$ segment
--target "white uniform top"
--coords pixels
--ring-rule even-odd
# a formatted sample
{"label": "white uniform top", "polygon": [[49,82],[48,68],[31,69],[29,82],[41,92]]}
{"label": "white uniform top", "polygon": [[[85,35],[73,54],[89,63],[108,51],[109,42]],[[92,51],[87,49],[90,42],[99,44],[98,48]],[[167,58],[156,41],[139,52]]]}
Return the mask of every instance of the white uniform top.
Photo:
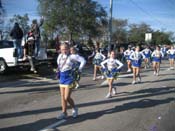
{"label": "white uniform top", "polygon": [[[94,59],[101,59],[104,60],[106,57],[101,53],[101,50],[99,52],[93,51],[93,53],[90,56],[87,57],[90,58],[94,56]],[[95,55],[95,56],[94,55]]]}
{"label": "white uniform top", "polygon": [[148,48],[144,48],[146,49],[142,50],[142,53],[147,54],[151,53],[150,54],[153,52]]}
{"label": "white uniform top", "polygon": [[174,55],[175,53],[175,49],[169,49],[167,52],[167,54]]}
{"label": "white uniform top", "polygon": [[110,70],[114,68],[120,69],[123,65],[124,64],[119,61],[119,60],[111,58],[109,58],[105,60],[101,63],[101,65],[104,69],[105,68],[105,64],[107,64],[108,71],[109,70]]}
{"label": "white uniform top", "polygon": [[98,52],[95,54],[94,60],[95,59],[100,59],[104,60],[105,58],[105,57],[102,53]]}
{"label": "white uniform top", "polygon": [[164,55],[162,51],[154,50],[152,54],[150,55],[153,57],[158,57],[156,58],[164,57]]}
{"label": "white uniform top", "polygon": [[125,52],[124,50],[124,56],[130,56],[131,54],[131,53],[135,52],[132,50],[128,50],[128,48]]}
{"label": "white uniform top", "polygon": [[80,62],[79,71],[80,69],[80,72],[86,63],[85,59],[77,54],[65,55],[67,54],[60,54],[57,59],[58,69],[62,72],[64,72],[72,69],[72,65],[74,64],[74,61]]}
{"label": "white uniform top", "polygon": [[141,52],[134,51],[130,56],[130,59],[133,60],[137,60],[137,61],[145,58],[144,54]]}

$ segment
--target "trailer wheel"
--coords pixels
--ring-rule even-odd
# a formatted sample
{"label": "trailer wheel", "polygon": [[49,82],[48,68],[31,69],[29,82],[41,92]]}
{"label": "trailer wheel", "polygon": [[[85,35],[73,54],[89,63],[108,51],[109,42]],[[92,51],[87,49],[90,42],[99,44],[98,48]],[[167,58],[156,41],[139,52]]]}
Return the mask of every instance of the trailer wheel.
{"label": "trailer wheel", "polygon": [[2,59],[0,59],[0,74],[4,74],[7,70],[7,66],[4,60]]}

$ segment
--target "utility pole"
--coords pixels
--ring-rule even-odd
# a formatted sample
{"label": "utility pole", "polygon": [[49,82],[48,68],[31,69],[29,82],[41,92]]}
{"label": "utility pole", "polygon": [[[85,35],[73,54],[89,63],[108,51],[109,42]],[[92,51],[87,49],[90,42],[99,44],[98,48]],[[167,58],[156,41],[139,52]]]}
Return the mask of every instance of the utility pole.
{"label": "utility pole", "polygon": [[112,9],[113,5],[113,0],[110,0],[110,11],[109,24],[109,37],[108,50],[108,54],[111,50],[111,45],[112,39],[111,41],[112,37],[112,11],[113,7]]}

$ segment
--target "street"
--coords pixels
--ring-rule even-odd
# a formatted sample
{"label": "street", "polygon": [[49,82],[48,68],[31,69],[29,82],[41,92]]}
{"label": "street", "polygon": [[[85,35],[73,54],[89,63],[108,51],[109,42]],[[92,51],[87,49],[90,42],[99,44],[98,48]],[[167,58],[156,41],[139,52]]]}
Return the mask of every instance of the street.
{"label": "street", "polygon": [[105,98],[108,90],[108,86],[105,80],[92,81],[93,72],[93,68],[88,68],[82,73],[82,77],[80,83],[80,88],[74,90],[72,95],[79,110],[79,116],[75,119],[71,117],[71,109],[68,109],[68,119],[64,120],[57,120],[56,117],[61,111],[60,95],[59,91],[58,82],[53,76],[43,77],[38,76],[18,79],[13,81],[5,81],[0,83],[0,131],[175,131],[175,124],[174,120],[175,116],[175,70],[168,70],[169,65],[167,61],[163,61],[161,66],[160,75],[154,77],[152,68],[148,69],[142,69],[141,73],[142,79],[142,83],[132,85],[132,74],[127,74],[125,73],[120,75],[118,80],[114,81],[114,86],[117,87],[117,94],[109,99]]}

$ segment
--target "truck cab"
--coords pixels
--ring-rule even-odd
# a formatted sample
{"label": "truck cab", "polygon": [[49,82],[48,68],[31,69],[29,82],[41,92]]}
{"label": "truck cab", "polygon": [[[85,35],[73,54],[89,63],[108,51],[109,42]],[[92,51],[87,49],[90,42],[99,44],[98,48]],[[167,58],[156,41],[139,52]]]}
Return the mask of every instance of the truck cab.
{"label": "truck cab", "polygon": [[[29,61],[27,60],[18,59],[17,55],[17,50],[14,46],[14,42],[11,40],[0,40],[0,74],[5,74],[3,73],[7,72],[10,67],[25,66],[30,66]],[[53,59],[48,59],[47,57],[47,53],[46,52],[42,47],[39,52],[39,54],[37,58],[35,58],[35,64],[37,65],[45,63],[47,63]]]}
{"label": "truck cab", "polygon": [[13,41],[4,40],[0,40],[0,74],[4,73],[6,72],[8,67],[13,67],[17,65],[17,60],[18,62],[17,55],[17,51],[14,47],[14,45]]}

